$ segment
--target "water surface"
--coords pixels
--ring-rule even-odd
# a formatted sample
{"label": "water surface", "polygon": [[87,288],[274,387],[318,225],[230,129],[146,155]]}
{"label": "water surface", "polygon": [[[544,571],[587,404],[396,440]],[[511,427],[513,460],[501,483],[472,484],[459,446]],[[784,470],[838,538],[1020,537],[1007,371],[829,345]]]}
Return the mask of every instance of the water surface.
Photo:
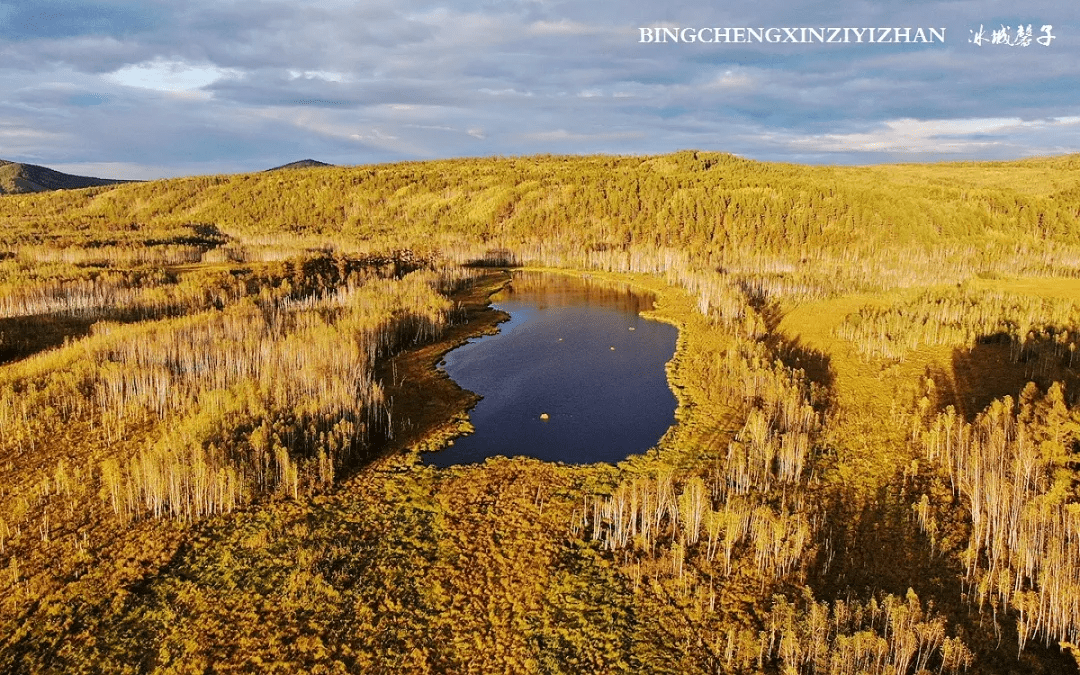
{"label": "water surface", "polygon": [[509,287],[492,298],[494,306],[511,315],[497,334],[476,339],[446,354],[444,369],[459,385],[484,397],[469,414],[476,433],[456,439],[453,446],[425,456],[426,461],[437,466],[477,462],[494,455],[524,455],[550,461],[570,463],[616,462],[652,447],[672,424],[677,402],[666,381],[665,365],[674,353],[677,331],[672,325],[644,319],[637,313],[651,307],[653,299],[621,287],[559,274],[516,273]]}

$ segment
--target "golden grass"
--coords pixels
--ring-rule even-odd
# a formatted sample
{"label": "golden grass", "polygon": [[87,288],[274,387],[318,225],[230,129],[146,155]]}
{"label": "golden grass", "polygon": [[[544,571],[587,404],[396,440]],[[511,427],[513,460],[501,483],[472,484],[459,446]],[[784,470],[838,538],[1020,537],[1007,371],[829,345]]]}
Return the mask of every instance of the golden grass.
{"label": "golden grass", "polygon": [[972,279],[969,283],[976,289],[981,289],[1023,294],[1046,298],[1080,301],[1080,279],[1075,278],[1043,277],[1036,278]]}
{"label": "golden grass", "polygon": [[505,284],[510,276],[500,272],[493,272],[454,298],[463,310],[467,321],[451,325],[438,340],[391,356],[377,367],[376,379],[384,383],[386,397],[393,400],[396,419],[391,436],[384,451],[388,454],[403,450],[422,452],[440,449],[454,438],[472,429],[466,412],[479,399],[474,393],[464,390],[435,365],[444,354],[472,337],[496,332],[500,321],[505,320],[506,314],[489,310],[489,298]]}
{"label": "golden grass", "polygon": [[[801,348],[821,352],[827,357],[828,373],[807,371],[813,379],[828,377],[835,424],[832,439],[839,454],[834,466],[836,480],[857,487],[868,495],[892,481],[909,466],[915,456],[900,442],[907,430],[903,412],[926,393],[921,380],[927,376],[933,380],[942,404],[950,404],[970,419],[994,399],[1006,395],[1016,396],[1029,380],[1024,365],[1012,361],[1006,344],[980,344],[971,349],[959,349],[948,346],[924,346],[906,353],[903,362],[861,356],[853,343],[837,337],[836,330],[846,317],[868,306],[883,308],[912,299],[927,288],[913,288],[887,293],[853,294],[786,307],[776,332]],[[1055,298],[1080,300],[1080,279],[1044,278],[1022,278],[1014,279],[980,279],[969,282],[977,288]]]}
{"label": "golden grass", "polygon": [[[442,354],[469,335],[495,328],[499,315],[482,309],[499,278],[458,298],[468,319],[414,349],[383,351],[375,373],[394,405],[385,411],[392,436],[386,453],[310,493],[284,492],[196,523],[112,518],[102,498],[102,456],[131,455],[160,439],[160,422],[146,423],[115,443],[81,421],[48,438],[25,434],[26,451],[1,463],[0,589],[9,589],[0,630],[18,637],[0,645],[2,672],[80,663],[120,671],[134,663],[242,670],[275,661],[293,671],[570,672],[719,672],[722,649],[753,655],[745,670],[779,671],[799,660],[757,653],[762,620],[783,610],[828,616],[824,602],[914,591],[941,610],[982,658],[1002,642],[986,615],[969,614],[949,561],[965,544],[963,500],[911,441],[914,413],[929,375],[938,390],[928,407],[952,403],[969,419],[994,397],[1021,391],[1026,367],[1011,362],[1008,343],[982,344],[966,333],[941,346],[913,348],[890,360],[867,356],[835,330],[860,308],[930,307],[929,288],[951,298],[962,288],[1080,301],[1080,279],[1032,278],[1039,274],[1074,274],[1079,221],[1076,157],[1008,163],[846,168],[761,164],[708,153],[652,158],[546,158],[441,162],[246,176],[194,178],[60,194],[0,198],[0,276],[15,289],[91,278],[100,265],[118,270],[165,269],[173,285],[243,287],[242,304],[262,293],[302,300],[316,272],[328,277],[344,250],[372,259],[399,248],[417,252],[402,267],[499,259],[579,269],[530,268],[634,286],[657,297],[649,317],[676,325],[680,335],[667,375],[678,399],[677,422],[654,450],[616,466],[559,467],[528,460],[499,460],[436,471],[417,456],[469,428],[465,413],[473,398],[434,367]],[[643,547],[608,515],[611,549],[587,533],[588,503],[644,513],[647,498],[658,515]],[[731,540],[733,563],[725,570],[715,565],[719,517],[729,507],[752,534]],[[924,497],[943,508],[936,544],[919,533],[911,503]],[[50,341],[0,345],[33,353],[80,331],[48,319]],[[338,253],[322,270],[271,260],[317,250]],[[284,420],[292,444],[321,450],[316,432]],[[13,420],[74,414],[58,404],[56,411],[12,407]],[[27,359],[59,371],[74,347]],[[256,436],[251,422],[220,442],[238,444]],[[1016,644],[1006,628],[1004,649],[1015,666]],[[891,325],[907,326],[912,313],[893,312]],[[220,312],[209,297],[189,311]],[[829,390],[826,400],[793,367]],[[746,635],[748,646],[732,648],[734,635]],[[835,553],[830,572],[814,566]],[[21,387],[10,400],[29,400]]]}

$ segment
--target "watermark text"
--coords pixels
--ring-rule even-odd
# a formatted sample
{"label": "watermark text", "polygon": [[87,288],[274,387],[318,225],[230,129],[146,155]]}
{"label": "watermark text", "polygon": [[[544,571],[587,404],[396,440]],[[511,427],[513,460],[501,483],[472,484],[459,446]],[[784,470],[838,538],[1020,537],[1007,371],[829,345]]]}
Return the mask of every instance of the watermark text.
{"label": "watermark text", "polygon": [[817,43],[855,43],[878,44],[914,43],[945,43],[946,27],[710,27],[639,27],[639,43],[796,43],[800,44]]}

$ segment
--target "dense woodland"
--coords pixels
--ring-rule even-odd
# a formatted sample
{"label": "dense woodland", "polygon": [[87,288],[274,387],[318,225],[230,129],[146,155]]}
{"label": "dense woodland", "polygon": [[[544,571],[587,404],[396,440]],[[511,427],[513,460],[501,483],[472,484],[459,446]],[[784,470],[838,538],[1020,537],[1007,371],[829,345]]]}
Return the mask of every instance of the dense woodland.
{"label": "dense woodland", "polygon": [[[1080,158],[850,168],[765,164],[716,153],[683,152],[659,157],[535,157],[461,160],[202,177],[0,198],[0,671],[15,673],[273,672],[816,673],[1075,673],[1080,631],[1080,418],[1075,354],[1080,336]],[[677,325],[681,336],[667,375],[678,398],[677,423],[655,448],[617,465],[569,466],[517,458],[435,470],[420,455],[467,431],[471,398],[434,369],[442,353],[499,321],[485,301],[519,265],[588,274],[598,283],[630,284],[657,297],[651,316]]]}

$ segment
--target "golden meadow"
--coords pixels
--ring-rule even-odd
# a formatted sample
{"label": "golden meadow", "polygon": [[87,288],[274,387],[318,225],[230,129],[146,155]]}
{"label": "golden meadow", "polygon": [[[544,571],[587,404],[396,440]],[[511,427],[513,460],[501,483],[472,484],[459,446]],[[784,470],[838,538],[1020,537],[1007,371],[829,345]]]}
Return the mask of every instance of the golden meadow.
{"label": "golden meadow", "polygon": [[[1071,651],[1080,640],[1080,533],[1075,365],[1080,299],[1080,158],[1069,156],[1002,163],[829,167],[758,163],[718,153],[682,152],[656,157],[534,157],[454,160],[187,178],[0,198],[0,668],[19,673],[354,672],[776,673],[1075,672]],[[668,378],[679,399],[677,423],[653,450],[615,466],[564,466],[517,458],[437,471],[421,463],[418,450],[437,447],[465,428],[469,397],[433,370],[441,353],[496,321],[482,306],[508,264],[632,283],[658,297],[653,315],[681,330]]]}

